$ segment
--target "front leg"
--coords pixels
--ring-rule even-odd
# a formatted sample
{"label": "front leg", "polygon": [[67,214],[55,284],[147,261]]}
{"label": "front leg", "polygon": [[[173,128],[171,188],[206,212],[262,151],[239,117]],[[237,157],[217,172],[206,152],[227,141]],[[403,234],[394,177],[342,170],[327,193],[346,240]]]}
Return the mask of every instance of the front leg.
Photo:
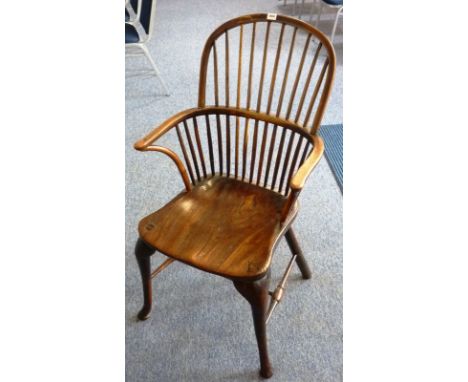
{"label": "front leg", "polygon": [[144,299],[144,303],[143,307],[138,314],[138,318],[141,320],[145,320],[149,318],[152,306],[152,289],[151,266],[151,255],[155,253],[155,249],[146,244],[144,241],[139,238],[136,243],[135,252],[136,258],[139,266],[142,282]]}
{"label": "front leg", "polygon": [[266,323],[265,323],[267,311],[270,299],[268,294],[269,280],[269,275],[260,280],[251,282],[243,281],[233,281],[235,287],[242,296],[250,303],[252,311],[255,331],[257,340],[260,358],[260,363],[261,367],[260,374],[263,378],[270,378],[273,373],[268,354],[266,330]]}

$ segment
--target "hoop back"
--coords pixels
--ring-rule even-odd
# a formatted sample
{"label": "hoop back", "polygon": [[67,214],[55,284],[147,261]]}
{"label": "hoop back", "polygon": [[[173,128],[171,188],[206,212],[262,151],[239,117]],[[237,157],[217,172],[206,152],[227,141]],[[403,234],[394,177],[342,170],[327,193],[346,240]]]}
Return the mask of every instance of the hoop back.
{"label": "hoop back", "polygon": [[312,134],[318,131],[331,90],[335,68],[335,55],[333,47],[325,35],[305,22],[290,17],[273,14],[254,14],[236,18],[225,23],[215,30],[208,39],[205,45],[201,61],[198,107],[203,107],[207,105],[222,106],[247,109],[281,118],[294,123]]}

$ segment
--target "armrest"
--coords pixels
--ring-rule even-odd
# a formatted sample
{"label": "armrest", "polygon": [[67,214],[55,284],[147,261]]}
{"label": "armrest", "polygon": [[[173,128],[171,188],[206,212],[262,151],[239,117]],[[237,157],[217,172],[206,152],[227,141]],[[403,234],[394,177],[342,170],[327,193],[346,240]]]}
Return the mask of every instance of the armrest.
{"label": "armrest", "polygon": [[159,138],[169,131],[179,123],[193,115],[193,114],[200,109],[195,108],[189,109],[176,114],[168,119],[143,138],[138,141],[134,144],[134,148],[139,151],[153,151],[160,152],[166,155],[176,164],[185,186],[186,190],[190,191],[192,187],[185,167],[178,155],[173,151],[163,146],[153,145]]}
{"label": "armrest", "polygon": [[184,120],[189,118],[195,114],[195,112],[199,111],[199,108],[192,108],[180,112],[171,117],[155,128],[148,134],[143,138],[138,141],[134,144],[134,148],[139,151],[147,151],[148,147],[150,146],[158,139],[173,128],[173,127]]}
{"label": "armrest", "polygon": [[[181,122],[190,118],[202,115],[223,114],[255,119],[289,128],[295,131],[301,130],[296,125],[291,122],[272,116],[266,116],[250,110],[236,109],[225,107],[220,107],[208,106],[188,109],[178,113],[168,119],[134,144],[135,149],[141,151],[159,151],[169,156],[176,164],[180,172],[186,186],[187,190],[191,189],[184,164],[174,152],[164,147],[153,145],[157,140]],[[303,187],[308,177],[317,164],[323,154],[324,146],[322,139],[316,135],[312,135],[313,146],[313,151],[297,171],[292,178],[289,185],[292,190],[292,194],[298,193]]]}
{"label": "armrest", "polygon": [[318,163],[322,156],[324,151],[324,144],[322,138],[317,135],[312,135],[313,143],[313,148],[312,152],[309,156],[297,171],[290,181],[290,186],[293,191],[299,191],[303,188],[306,181],[308,177],[312,171]]}
{"label": "armrest", "polygon": [[309,156],[297,171],[292,178],[290,182],[291,193],[289,195],[286,202],[283,207],[281,214],[281,220],[282,222],[286,221],[290,212],[291,208],[296,200],[306,181],[308,177],[312,171],[318,163],[322,156],[324,151],[324,146],[323,141],[320,137],[316,135],[312,135],[313,144],[313,148],[312,152]]}

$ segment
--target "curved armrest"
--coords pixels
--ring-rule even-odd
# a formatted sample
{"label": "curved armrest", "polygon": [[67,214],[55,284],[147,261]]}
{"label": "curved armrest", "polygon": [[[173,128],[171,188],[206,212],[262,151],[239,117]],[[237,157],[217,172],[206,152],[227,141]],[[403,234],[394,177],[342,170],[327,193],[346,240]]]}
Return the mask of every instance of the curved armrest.
{"label": "curved armrest", "polygon": [[324,151],[324,146],[323,141],[320,137],[316,135],[312,135],[313,144],[313,148],[312,152],[309,156],[297,171],[291,180],[289,185],[291,189],[291,193],[290,193],[286,202],[283,207],[281,215],[281,220],[282,222],[286,221],[292,207],[304,185],[308,177],[312,171],[318,163],[322,156]]}
{"label": "curved armrest", "polygon": [[[182,177],[187,190],[191,189],[190,184],[184,164],[174,152],[164,147],[153,145],[157,140],[177,125],[187,119],[202,115],[220,114],[224,114],[254,119],[283,126],[302,134],[307,134],[293,122],[269,115],[267,116],[250,110],[242,109],[235,109],[227,107],[212,106],[187,109],[180,112],[169,118],[143,138],[138,141],[133,145],[135,149],[141,151],[159,151],[169,156],[176,164]],[[292,178],[289,185],[292,190],[291,195],[296,194],[303,188],[306,180],[322,156],[324,151],[324,145],[322,139],[316,135],[311,136],[313,143],[313,150],[309,156],[297,171]]]}
{"label": "curved armrest", "polygon": [[313,143],[313,148],[312,152],[309,156],[297,171],[290,181],[290,186],[293,191],[299,191],[303,188],[306,181],[308,177],[312,171],[318,163],[322,156],[324,151],[324,144],[322,138],[317,135],[312,135]]}
{"label": "curved armrest", "polygon": [[201,110],[198,108],[192,108],[180,112],[171,117],[155,128],[148,134],[143,138],[138,141],[134,144],[134,149],[141,151],[145,151],[149,146],[179,123],[188,118],[192,116],[196,111]]}
{"label": "curved armrest", "polygon": [[170,157],[177,167],[184,183],[186,190],[190,191],[192,187],[185,167],[178,155],[173,151],[163,146],[153,145],[153,143],[179,123],[193,115],[194,111],[198,111],[197,107],[193,109],[189,109],[176,114],[168,119],[143,138],[138,141],[134,144],[134,148],[139,151],[153,151],[160,152]]}

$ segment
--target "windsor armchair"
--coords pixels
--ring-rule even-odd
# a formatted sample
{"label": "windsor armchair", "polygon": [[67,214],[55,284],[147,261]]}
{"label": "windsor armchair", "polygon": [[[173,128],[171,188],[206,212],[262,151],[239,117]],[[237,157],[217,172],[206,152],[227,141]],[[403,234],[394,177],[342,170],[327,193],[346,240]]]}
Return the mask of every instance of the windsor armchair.
{"label": "windsor armchair", "polygon": [[[311,273],[291,226],[298,210],[297,198],[307,178],[322,156],[324,145],[317,133],[330,94],[335,68],[335,55],[331,43],[320,31],[300,20],[274,14],[254,14],[236,18],[225,23],[215,30],[207,40],[201,58],[198,107],[182,111],[167,120],[134,145],[137,150],[160,152],[170,157],[179,170],[185,189],[165,206],[141,220],[135,252],[143,283],[144,305],[137,317],[142,320],[149,318],[152,304],[152,278],[175,260],[233,281],[235,288],[251,305],[260,358],[260,375],[267,378],[273,375],[267,349],[266,324],[275,306],[281,300],[287,276],[296,262],[304,278],[311,278]],[[269,292],[270,267],[275,246],[284,235],[293,255],[280,283],[273,292]],[[168,257],[155,271],[150,270],[150,257],[157,250]],[[172,148],[154,144],[161,138],[172,135]]]}

